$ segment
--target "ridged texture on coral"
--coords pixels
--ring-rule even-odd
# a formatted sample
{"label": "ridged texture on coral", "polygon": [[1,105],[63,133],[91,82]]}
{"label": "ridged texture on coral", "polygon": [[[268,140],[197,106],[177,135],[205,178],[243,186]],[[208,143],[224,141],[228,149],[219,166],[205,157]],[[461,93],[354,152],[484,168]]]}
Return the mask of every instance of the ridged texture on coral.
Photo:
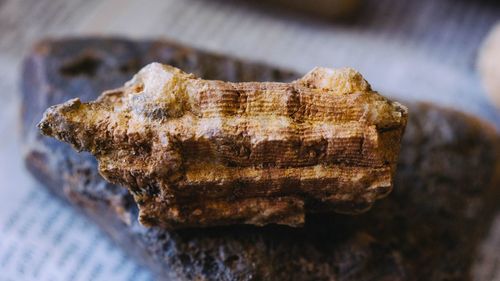
{"label": "ridged texture on coral", "polygon": [[405,107],[376,93],[357,71],[350,69],[335,70],[317,67],[302,78],[290,83],[263,82],[237,83],[203,80],[170,66],[154,63],[145,67],[122,88],[105,92],[94,102],[82,103],[78,98],[49,108],[39,126],[43,133],[72,144],[75,149],[90,151],[99,161],[99,172],[109,181],[129,188],[140,208],[140,221],[146,225],[158,225],[169,228],[246,223],[260,225],[275,223],[297,226],[303,224],[305,213],[333,211],[348,213],[357,213],[367,210],[375,200],[390,193],[402,136],[407,120],[407,111]]}

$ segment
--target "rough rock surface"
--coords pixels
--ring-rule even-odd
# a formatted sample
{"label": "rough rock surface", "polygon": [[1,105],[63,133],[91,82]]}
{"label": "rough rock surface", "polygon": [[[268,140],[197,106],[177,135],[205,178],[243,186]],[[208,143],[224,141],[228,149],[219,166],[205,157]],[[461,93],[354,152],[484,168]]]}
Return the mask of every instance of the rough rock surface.
{"label": "rough rock surface", "polygon": [[89,151],[98,158],[100,174],[109,182],[127,187],[139,206],[139,220],[145,226],[161,226],[168,229],[222,225],[241,223],[259,225],[274,223],[295,226],[303,225],[306,212],[325,212],[360,213],[372,206],[375,200],[384,197],[391,191],[402,135],[407,122],[407,109],[396,102],[392,102],[375,92],[359,73],[351,69],[338,69],[316,68],[303,77],[291,83],[265,82],[249,82],[239,83],[199,79],[174,67],[152,62],[143,68],[121,88],[105,92],[95,101],[83,104],[78,98],[47,109],[39,126],[43,134],[69,143],[78,151]]}
{"label": "rough rock surface", "polygon": [[475,248],[489,225],[499,197],[498,179],[494,178],[496,168],[498,174],[498,136],[494,136],[494,130],[473,117],[431,105],[414,103],[409,104],[410,117],[403,140],[393,193],[379,202],[368,212],[354,217],[341,215],[309,216],[303,228],[238,226],[172,231],[143,227],[137,221],[137,209],[130,194],[124,188],[106,183],[98,174],[96,161],[90,154],[74,152],[70,146],[40,135],[36,125],[47,107],[78,96],[87,101],[95,99],[95,94],[121,85],[142,65],[155,61],[171,64],[208,79],[251,81],[271,81],[290,80],[297,76],[271,68],[212,55],[164,42],[135,42],[113,39],[71,39],[40,42],[25,61],[22,84],[23,92],[23,131],[26,150],[26,163],[31,172],[53,192],[68,200],[92,218],[98,224],[120,245],[166,280],[331,280],[471,280],[470,268],[474,258]]}

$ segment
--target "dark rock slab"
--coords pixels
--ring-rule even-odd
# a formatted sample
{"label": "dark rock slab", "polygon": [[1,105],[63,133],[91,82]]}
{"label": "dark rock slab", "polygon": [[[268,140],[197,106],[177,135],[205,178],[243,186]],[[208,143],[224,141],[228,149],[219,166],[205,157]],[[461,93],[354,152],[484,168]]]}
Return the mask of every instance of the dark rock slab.
{"label": "dark rock slab", "polygon": [[101,91],[119,86],[142,66],[153,61],[168,63],[204,78],[238,81],[283,81],[297,77],[292,73],[266,66],[202,52],[164,41],[145,41],[137,42],[120,39],[87,38],[77,39],[46,40],[37,44],[24,63],[22,85],[23,99],[22,116],[27,168],[51,191],[70,202],[89,216],[126,250],[157,273],[162,280],[409,280],[471,280],[470,269],[478,243],[489,226],[500,194],[499,175],[499,139],[493,128],[472,117],[462,113],[428,104],[409,103],[410,118],[403,144],[393,193],[378,203],[368,213],[354,217],[338,215],[308,217],[306,227],[297,229],[281,226],[254,227],[239,226],[184,230],[171,232],[156,228],[145,228],[137,223],[137,209],[131,197],[124,188],[106,183],[97,173],[96,162],[89,154],[74,152],[68,145],[39,135],[36,125],[46,107],[78,96],[85,101],[94,99]]}

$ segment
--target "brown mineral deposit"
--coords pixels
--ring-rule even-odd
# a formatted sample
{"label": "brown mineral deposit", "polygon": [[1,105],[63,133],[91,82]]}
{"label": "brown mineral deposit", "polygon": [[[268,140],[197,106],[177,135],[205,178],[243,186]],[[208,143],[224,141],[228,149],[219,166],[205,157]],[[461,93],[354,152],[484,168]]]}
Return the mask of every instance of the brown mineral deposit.
{"label": "brown mineral deposit", "polygon": [[86,103],[76,99],[49,108],[39,124],[42,133],[69,143],[78,151],[89,151],[97,158],[101,175],[108,181],[125,186],[130,190],[140,209],[139,219],[144,225],[174,228],[237,224],[241,223],[259,225],[274,223],[298,226],[303,225],[305,213],[324,212],[359,213],[368,209],[376,200],[385,196],[391,191],[403,132],[407,122],[407,109],[400,104],[389,100],[375,92],[359,73],[352,69],[338,69],[316,68],[301,78],[290,83],[264,82],[235,83],[200,79],[171,66],[153,63],[145,67],[121,88],[105,92],[95,101]]}

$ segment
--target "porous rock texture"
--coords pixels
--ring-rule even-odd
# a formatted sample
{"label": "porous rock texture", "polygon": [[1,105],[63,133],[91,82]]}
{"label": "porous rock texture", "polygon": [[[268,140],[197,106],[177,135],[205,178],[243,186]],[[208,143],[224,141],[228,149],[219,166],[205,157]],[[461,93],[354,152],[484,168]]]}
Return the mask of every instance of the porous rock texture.
{"label": "porous rock texture", "polygon": [[97,93],[120,86],[145,64],[156,61],[176,66],[203,78],[237,81],[289,81],[297,77],[292,73],[265,66],[206,53],[167,42],[155,41],[137,42],[119,39],[86,38],[74,39],[48,40],[38,43],[25,61],[22,80],[23,100],[22,118],[27,167],[47,188],[86,214],[130,254],[157,273],[160,280],[472,280],[470,270],[477,246],[491,221],[500,191],[498,178],[499,140],[492,127],[475,118],[462,113],[429,104],[406,102],[411,113],[403,140],[393,192],[367,212],[356,216],[334,215],[310,215],[302,229],[274,225],[259,227],[245,225],[169,231],[156,227],[147,228],[137,222],[138,209],[127,189],[105,182],[98,173],[95,158],[87,153],[76,153],[70,146],[51,138],[41,136],[36,125],[47,107],[79,96],[84,101],[94,100]]}
{"label": "porous rock texture", "polygon": [[174,67],[152,62],[140,70],[124,87],[103,93],[95,102],[83,103],[77,98],[49,108],[39,125],[42,133],[69,143],[79,151],[90,151],[99,160],[99,171],[107,181],[127,187],[138,204],[140,221],[147,226],[161,226],[166,228],[197,227],[242,223],[260,225],[275,223],[293,226],[303,225],[306,212],[329,212],[357,213],[367,210],[377,199],[385,196],[391,191],[402,135],[407,122],[407,109],[398,103],[390,101],[375,92],[359,73],[351,69],[334,70],[323,68],[316,68],[303,77],[291,83],[265,82],[238,83],[199,79]]}

